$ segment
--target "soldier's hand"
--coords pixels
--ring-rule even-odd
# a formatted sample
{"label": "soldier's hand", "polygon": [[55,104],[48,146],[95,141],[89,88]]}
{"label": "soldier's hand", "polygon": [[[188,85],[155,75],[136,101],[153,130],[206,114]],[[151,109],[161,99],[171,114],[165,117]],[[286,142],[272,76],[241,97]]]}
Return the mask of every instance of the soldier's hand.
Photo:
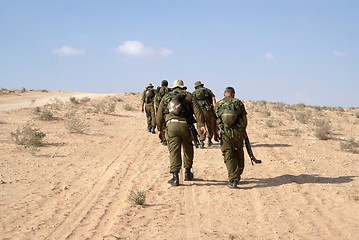
{"label": "soldier's hand", "polygon": [[164,135],[165,137],[165,132],[163,131],[158,131],[158,137],[161,139],[163,139]]}
{"label": "soldier's hand", "polygon": [[204,135],[205,135],[207,131],[205,127],[204,126],[200,128],[200,130],[203,136]]}

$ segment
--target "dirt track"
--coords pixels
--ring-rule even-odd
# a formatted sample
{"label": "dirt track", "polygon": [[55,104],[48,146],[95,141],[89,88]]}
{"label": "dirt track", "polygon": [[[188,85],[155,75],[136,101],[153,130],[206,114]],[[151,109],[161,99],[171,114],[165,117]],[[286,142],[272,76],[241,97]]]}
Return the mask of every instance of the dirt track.
{"label": "dirt track", "polygon": [[[277,126],[268,128],[260,111],[255,111],[255,103],[245,103],[249,114],[249,126],[248,131],[256,157],[263,160],[263,164],[251,166],[247,157],[245,171],[238,189],[232,190],[226,187],[226,171],[218,144],[206,149],[195,149],[194,181],[184,182],[178,187],[171,187],[166,183],[169,178],[167,149],[159,143],[158,136],[145,132],[145,115],[139,111],[139,95],[119,94],[123,101],[118,103],[115,114],[81,113],[89,128],[85,134],[71,134],[65,129],[61,120],[47,122],[34,119],[30,109],[15,109],[20,102],[25,102],[25,96],[16,99],[8,96],[0,96],[0,141],[1,145],[0,168],[0,239],[359,239],[358,227],[359,223],[359,154],[340,151],[338,139],[349,137],[359,132],[359,122],[348,109],[338,118],[335,112],[324,113],[331,117],[337,138],[325,141],[317,140],[310,131],[310,126],[288,121],[284,113],[270,109]],[[33,151],[17,145],[10,140],[10,132],[29,121],[46,133],[46,146]],[[147,194],[146,206],[137,206],[128,201],[129,192],[144,189]],[[122,110],[127,102],[135,107],[135,111]],[[26,99],[39,98],[35,102],[41,103],[41,97],[26,95]],[[299,129],[301,136],[293,135],[293,129]],[[47,101],[54,96],[47,95]],[[59,110],[58,115],[64,114]]]}

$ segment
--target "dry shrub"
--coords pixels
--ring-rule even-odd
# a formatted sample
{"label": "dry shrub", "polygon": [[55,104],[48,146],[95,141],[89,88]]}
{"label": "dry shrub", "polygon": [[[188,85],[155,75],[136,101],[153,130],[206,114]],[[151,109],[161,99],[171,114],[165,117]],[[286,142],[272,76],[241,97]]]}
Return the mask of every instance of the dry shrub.
{"label": "dry shrub", "polygon": [[50,110],[43,108],[42,110],[40,107],[36,107],[33,111],[33,113],[37,115],[37,118],[43,121],[50,121],[55,119],[52,112]]}
{"label": "dry shrub", "polygon": [[306,111],[302,112],[297,112],[295,115],[295,119],[301,123],[305,124],[308,123],[312,116],[311,112],[309,111]]}
{"label": "dry shrub", "polygon": [[76,113],[76,110],[72,109],[74,110],[71,110],[65,114],[66,119],[65,120],[65,128],[71,133],[84,133],[87,127],[82,119],[79,118]]}
{"label": "dry shrub", "polygon": [[266,122],[267,127],[271,127],[270,128],[274,127],[274,120],[272,119],[268,119]]}
{"label": "dry shrub", "polygon": [[262,111],[261,114],[263,117],[267,117],[271,116],[271,114],[269,110],[266,109]]}
{"label": "dry shrub", "polygon": [[39,147],[43,145],[43,139],[46,135],[46,134],[42,132],[37,128],[33,128],[28,124],[27,123],[21,130],[19,126],[18,128],[15,132],[11,132],[11,137],[13,141],[19,145],[24,145],[27,147]]}
{"label": "dry shrub", "polygon": [[143,190],[139,190],[141,191],[135,191],[137,192],[131,191],[128,200],[129,198],[129,201],[137,205],[144,205],[146,200],[146,192]]}
{"label": "dry shrub", "polygon": [[69,99],[71,103],[76,105],[79,104],[80,104],[80,100],[75,98],[76,97],[70,97]]}
{"label": "dry shrub", "polygon": [[351,139],[341,142],[340,145],[341,150],[343,150],[349,152],[355,153],[359,153],[359,143],[356,142],[354,138],[351,138]]}
{"label": "dry shrub", "polygon": [[316,126],[315,135],[318,139],[322,140],[326,140],[330,139],[331,135],[331,127],[329,122],[325,120],[316,120],[315,124]]}
{"label": "dry shrub", "polygon": [[359,118],[359,112],[356,112],[355,114],[356,118]]}
{"label": "dry shrub", "polygon": [[281,102],[276,102],[278,103],[274,103],[273,106],[274,109],[280,112],[285,112],[286,106],[287,105]]}
{"label": "dry shrub", "polygon": [[96,113],[111,114],[115,112],[116,108],[117,98],[115,97],[109,97],[95,103],[93,103],[93,109],[92,111]]}
{"label": "dry shrub", "polygon": [[133,106],[127,103],[128,104],[125,104],[123,108],[125,109],[123,110],[129,111],[133,111],[134,110]]}

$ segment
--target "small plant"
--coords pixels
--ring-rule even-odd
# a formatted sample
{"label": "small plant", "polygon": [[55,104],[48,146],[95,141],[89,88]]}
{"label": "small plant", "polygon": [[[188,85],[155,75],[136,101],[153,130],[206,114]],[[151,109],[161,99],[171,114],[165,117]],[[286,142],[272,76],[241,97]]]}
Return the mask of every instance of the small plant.
{"label": "small plant", "polygon": [[23,127],[23,129],[18,128],[15,132],[11,132],[11,139],[19,145],[24,145],[27,147],[39,147],[43,145],[43,139],[46,135],[38,129],[37,128],[33,128],[29,125],[27,123],[27,125]]}
{"label": "small plant", "polygon": [[70,97],[69,99],[72,104],[77,104],[75,105],[80,104],[80,100],[75,98],[76,97]]}
{"label": "small plant", "polygon": [[115,112],[116,108],[117,99],[115,97],[113,98],[107,98],[100,101],[95,104],[93,104],[94,108],[93,112],[98,113],[110,114]]}
{"label": "small plant", "polygon": [[322,120],[317,120],[315,124],[317,127],[315,132],[315,136],[319,139],[322,140],[326,140],[330,139],[331,133],[331,127],[328,121]]}
{"label": "small plant", "polygon": [[34,112],[37,116],[38,114],[38,119],[45,121],[50,121],[55,119],[52,112],[46,109],[41,109],[40,107],[36,107],[34,110]]}
{"label": "small plant", "polygon": [[356,112],[355,114],[356,118],[359,118],[359,112]]}
{"label": "small plant", "polygon": [[129,197],[129,201],[137,205],[144,205],[146,200],[146,192],[143,190],[139,190],[141,191],[136,191],[138,192],[131,191]]}
{"label": "small plant", "polygon": [[271,128],[274,127],[274,120],[273,119],[269,119],[266,121],[266,125]]}
{"label": "small plant", "polygon": [[359,143],[356,142],[354,138],[351,138],[351,139],[341,142],[340,145],[341,150],[342,150],[354,153],[359,153]]}
{"label": "small plant", "polygon": [[75,116],[69,116],[65,121],[65,126],[67,130],[69,130],[70,133],[84,133],[85,129],[86,129],[86,125],[85,125],[84,121],[83,121]]}
{"label": "small plant", "polygon": [[128,111],[132,111],[135,109],[131,106],[133,105],[131,105],[127,103],[128,104],[125,104],[123,108],[124,108],[124,110]]}
{"label": "small plant", "polygon": [[305,124],[308,123],[309,119],[310,121],[311,116],[311,112],[310,111],[307,111],[303,112],[297,112],[295,116],[295,119],[301,123]]}
{"label": "small plant", "polygon": [[285,112],[286,106],[284,103],[278,102],[273,105],[274,109],[275,109],[280,112]]}
{"label": "small plant", "polygon": [[261,114],[262,114],[263,117],[267,117],[271,116],[270,110],[269,112],[266,108],[265,110],[263,110]]}
{"label": "small plant", "polygon": [[80,99],[79,102],[82,103],[86,103],[90,101],[91,99],[88,97],[84,97]]}

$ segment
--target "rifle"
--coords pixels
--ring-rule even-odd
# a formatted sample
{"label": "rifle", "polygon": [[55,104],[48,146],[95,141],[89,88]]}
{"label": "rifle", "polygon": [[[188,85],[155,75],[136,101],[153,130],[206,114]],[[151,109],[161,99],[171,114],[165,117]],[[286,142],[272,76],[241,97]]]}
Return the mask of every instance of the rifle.
{"label": "rifle", "polygon": [[244,136],[245,144],[247,152],[250,157],[252,165],[254,165],[253,163],[259,164],[263,162],[262,161],[258,159],[256,159],[253,153],[249,139],[246,131],[244,131]]}
{"label": "rifle", "polygon": [[194,126],[193,122],[191,123],[190,124],[188,120],[187,122],[187,126],[190,132],[193,139],[194,145],[197,149],[199,146],[199,142],[198,137],[199,135],[195,127]]}

